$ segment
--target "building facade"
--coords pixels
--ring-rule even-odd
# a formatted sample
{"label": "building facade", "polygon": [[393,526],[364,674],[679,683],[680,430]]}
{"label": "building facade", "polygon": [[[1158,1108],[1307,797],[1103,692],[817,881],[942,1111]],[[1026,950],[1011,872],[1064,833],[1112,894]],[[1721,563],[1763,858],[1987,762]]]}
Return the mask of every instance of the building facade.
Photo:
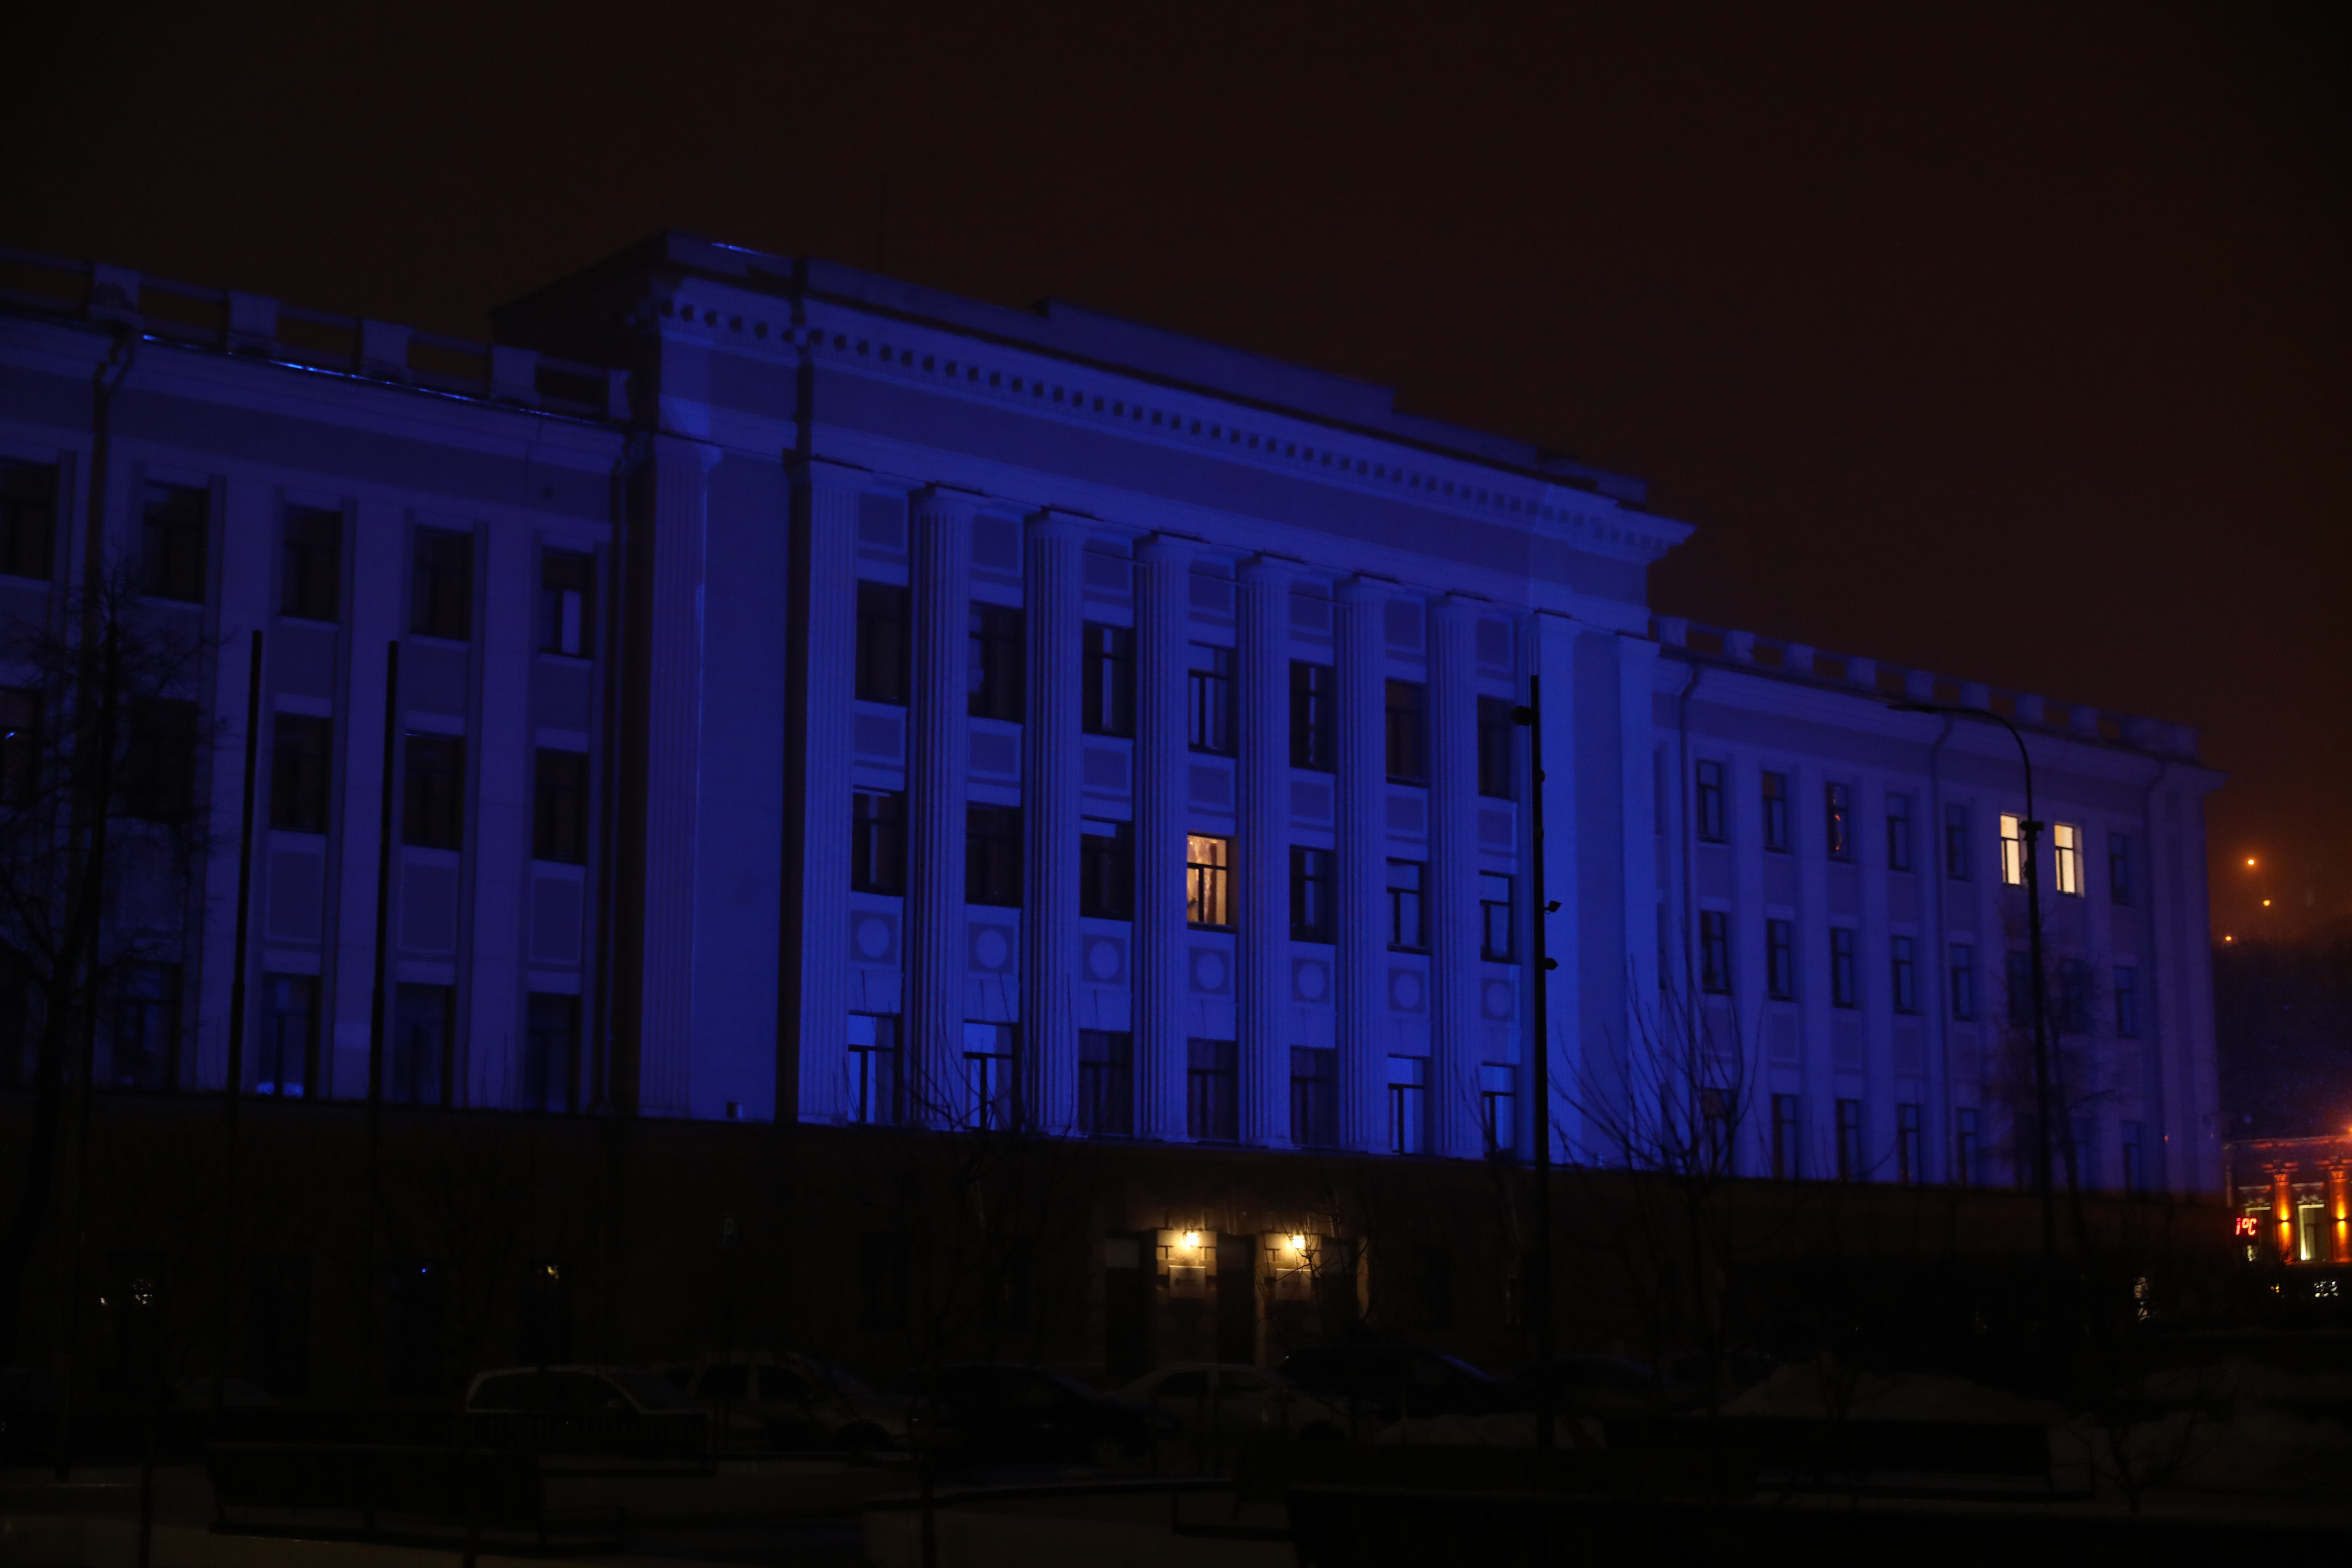
{"label": "building facade", "polygon": [[0,611],[68,641],[95,573],[194,639],[190,797],[211,835],[186,894],[131,901],[94,1078],[124,1092],[219,1092],[227,1077],[250,635],[263,641],[242,1089],[263,1097],[712,1119],[1024,1125],[1082,1137],[1464,1159],[1549,1143],[1567,1161],[1648,1163],[1708,1149],[1740,1174],[2010,1185],[2025,1173],[2024,792],[2012,722],[2032,759],[2064,1168],[2084,1188],[2221,1191],[2200,799],[2218,784],[2186,729],[1652,616],[1645,571],[1691,530],[1645,510],[1639,481],[1393,409],[1389,392],[1066,307],[1000,310],[845,268],[667,235],[505,309],[492,347],[18,255],[0,336],[0,452],[9,499]]}

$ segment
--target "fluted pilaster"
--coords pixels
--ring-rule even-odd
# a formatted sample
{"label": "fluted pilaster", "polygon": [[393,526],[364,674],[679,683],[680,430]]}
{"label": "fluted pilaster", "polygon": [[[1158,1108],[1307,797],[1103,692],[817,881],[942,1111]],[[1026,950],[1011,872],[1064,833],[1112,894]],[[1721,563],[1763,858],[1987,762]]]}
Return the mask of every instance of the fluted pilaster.
{"label": "fluted pilaster", "polygon": [[1184,957],[1186,926],[1184,881],[1188,766],[1185,704],[1191,549],[1183,541],[1155,535],[1136,549],[1135,595],[1138,655],[1138,710],[1134,768],[1135,910],[1133,927],[1134,1029],[1139,1095],[1139,1135],[1178,1140],[1185,1135],[1186,1050]]}
{"label": "fluted pilaster", "polygon": [[1387,1148],[1387,1060],[1385,832],[1385,679],[1382,618],[1390,592],[1379,583],[1359,578],[1339,584],[1335,594],[1335,647],[1337,684],[1336,827],[1338,889],[1335,996],[1341,1143],[1348,1148],[1378,1151]]}
{"label": "fluted pilaster", "polygon": [[1073,520],[1042,511],[1027,523],[1024,588],[1027,672],[1024,748],[1024,947],[1021,993],[1024,1092],[1031,1124],[1052,1132],[1065,1131],[1074,1124],[1076,1048],[1072,988],[1077,965],[1078,843],[1083,526]]}
{"label": "fluted pilaster", "polygon": [[913,612],[913,677],[909,719],[909,858],[906,927],[910,1119],[928,1124],[951,1124],[962,1115],[961,1043],[965,972],[965,781],[968,752],[969,573],[971,510],[965,497],[931,489],[913,497],[909,522]]}
{"label": "fluted pilaster", "polygon": [[1431,882],[1427,910],[1431,952],[1432,994],[1431,1131],[1434,1152],[1466,1158],[1483,1152],[1478,1107],[1480,951],[1477,849],[1477,696],[1475,676],[1476,610],[1472,603],[1448,596],[1433,605],[1429,692]]}
{"label": "fluted pilaster", "polygon": [[793,1009],[793,1083],[799,1116],[830,1120],[844,1105],[848,988],[848,901],[852,798],[851,739],[854,697],[856,523],[863,475],[812,461],[797,472],[792,619],[801,725],[795,800],[798,880],[786,893],[795,915],[783,932],[787,1009]]}
{"label": "fluted pilaster", "polygon": [[1263,555],[1244,564],[1238,574],[1238,680],[1239,700],[1237,1019],[1244,1142],[1277,1147],[1288,1143],[1288,1036],[1284,1025],[1287,991],[1289,601],[1294,572],[1289,563]]}

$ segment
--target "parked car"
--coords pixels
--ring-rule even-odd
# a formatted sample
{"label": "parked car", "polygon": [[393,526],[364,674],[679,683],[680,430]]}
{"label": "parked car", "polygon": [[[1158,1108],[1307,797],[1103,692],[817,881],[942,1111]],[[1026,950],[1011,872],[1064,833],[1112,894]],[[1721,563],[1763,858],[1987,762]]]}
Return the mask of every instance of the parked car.
{"label": "parked car", "polygon": [[1209,1436],[1225,1447],[1255,1436],[1287,1436],[1306,1441],[1338,1441],[1349,1435],[1347,1412],[1297,1387],[1272,1370],[1237,1363],[1181,1363],[1155,1371],[1114,1392],[1116,1397],[1159,1409],[1177,1420],[1194,1437]]}
{"label": "parked car", "polygon": [[867,1451],[907,1446],[909,1402],[905,1396],[876,1391],[848,1371],[812,1357],[786,1352],[751,1352],[663,1364],[655,1369],[701,1407],[756,1421],[768,1439],[782,1446]]}
{"label": "parked car", "polygon": [[1450,1415],[1475,1415],[1527,1408],[1526,1392],[1452,1356],[1413,1346],[1363,1343],[1315,1347],[1292,1352],[1277,1369],[1288,1382],[1360,1420],[1382,1422]]}
{"label": "parked car", "polygon": [[929,1405],[942,1413],[969,1456],[994,1459],[1061,1459],[1107,1466],[1150,1453],[1157,1442],[1182,1435],[1182,1426],[1169,1414],[1144,1405],[1102,1394],[1057,1371],[1012,1364],[964,1363],[942,1366],[910,1374],[898,1388],[913,1401],[919,1415]]}
{"label": "parked car", "polygon": [[[604,1452],[681,1457],[707,1453],[713,1433],[713,1416],[669,1381],[651,1372],[632,1368],[585,1364],[504,1369],[478,1373],[468,1386],[464,1405],[478,1441],[556,1452]],[[730,1424],[730,1435],[757,1436],[759,1423],[746,1416]]]}
{"label": "parked car", "polygon": [[1516,1381],[1531,1393],[1548,1394],[1557,1413],[1601,1416],[1666,1415],[1695,1408],[1699,1400],[1696,1390],[1668,1379],[1651,1367],[1621,1357],[1591,1354],[1563,1356],[1522,1371]]}

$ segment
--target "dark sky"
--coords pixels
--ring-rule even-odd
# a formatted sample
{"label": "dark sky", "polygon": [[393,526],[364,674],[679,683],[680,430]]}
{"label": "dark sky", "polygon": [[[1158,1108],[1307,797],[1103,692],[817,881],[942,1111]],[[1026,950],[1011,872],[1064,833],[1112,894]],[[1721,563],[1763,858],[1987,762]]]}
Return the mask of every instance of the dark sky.
{"label": "dark sky", "polygon": [[0,241],[480,337],[488,307],[669,224],[779,253],[811,252],[1013,305],[1052,295],[1392,385],[1411,410],[1517,434],[1651,479],[1654,506],[1700,531],[1654,577],[1666,611],[2205,727],[2208,759],[2232,775],[2210,806],[2217,932],[2256,933],[2352,915],[2352,434],[2347,9],[2272,5],[1426,5],[714,6],[478,4],[457,7],[14,5],[0,38]]}

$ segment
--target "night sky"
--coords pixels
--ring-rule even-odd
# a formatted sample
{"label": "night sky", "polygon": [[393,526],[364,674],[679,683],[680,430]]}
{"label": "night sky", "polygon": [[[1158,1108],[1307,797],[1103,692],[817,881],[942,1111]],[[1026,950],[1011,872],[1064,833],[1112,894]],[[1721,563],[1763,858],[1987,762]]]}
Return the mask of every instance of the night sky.
{"label": "night sky", "polygon": [[2352,916],[2352,345],[2350,8],[2262,5],[1427,6],[389,6],[15,5],[0,27],[0,242],[478,337],[490,307],[668,225],[778,253],[813,253],[1010,305],[1049,295],[1394,386],[1408,410],[1528,437],[1651,480],[1653,507],[1700,530],[1654,577],[1661,611],[2204,727],[2207,759],[2232,776],[2210,806],[2216,933],[2283,934]]}

